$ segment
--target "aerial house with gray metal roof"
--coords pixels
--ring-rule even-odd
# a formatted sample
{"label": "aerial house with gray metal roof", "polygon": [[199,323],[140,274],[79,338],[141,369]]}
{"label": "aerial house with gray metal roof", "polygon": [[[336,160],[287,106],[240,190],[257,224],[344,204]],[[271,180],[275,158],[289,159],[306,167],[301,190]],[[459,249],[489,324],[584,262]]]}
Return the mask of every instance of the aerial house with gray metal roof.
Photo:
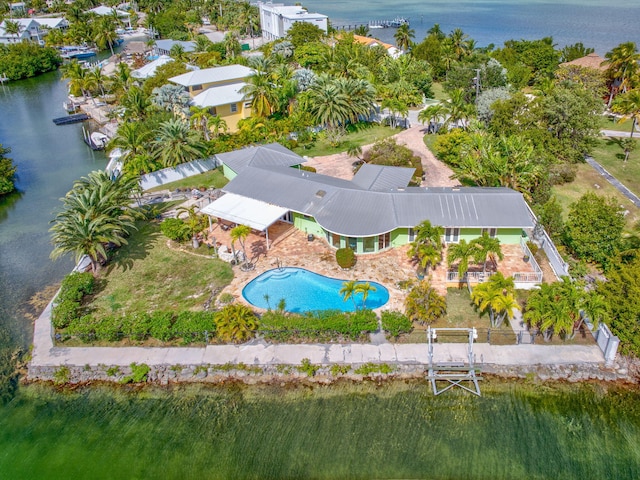
{"label": "aerial house with gray metal roof", "polygon": [[[230,181],[224,189],[232,198],[216,200],[202,211],[225,219],[225,209],[245,212],[227,219],[239,223],[244,223],[259,230],[268,230],[268,226],[279,220],[291,222],[299,229],[320,238],[325,238],[330,245],[336,248],[349,246],[358,253],[374,253],[396,246],[407,244],[413,240],[413,228],[424,220],[445,227],[445,243],[455,243],[463,239],[471,240],[486,232],[498,238],[505,244],[519,244],[525,229],[533,228],[533,221],[522,194],[508,188],[452,187],[407,187],[414,169],[364,164],[351,181],[305,171],[298,167],[305,160],[276,143],[222,154],[217,157]],[[240,208],[245,198],[247,203],[246,208]]]}

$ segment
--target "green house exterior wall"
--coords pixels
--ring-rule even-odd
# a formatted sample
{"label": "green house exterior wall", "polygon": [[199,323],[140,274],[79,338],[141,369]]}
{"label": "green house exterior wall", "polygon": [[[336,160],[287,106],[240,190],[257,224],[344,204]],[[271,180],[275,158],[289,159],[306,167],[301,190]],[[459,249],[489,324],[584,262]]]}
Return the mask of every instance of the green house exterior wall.
{"label": "green house exterior wall", "polygon": [[511,229],[498,229],[497,235],[500,240],[502,244],[519,244],[522,237],[523,230],[519,228],[513,228]]}
{"label": "green house exterior wall", "polygon": [[318,237],[325,238],[325,233],[322,227],[317,223],[313,217],[307,216],[294,212],[293,217],[294,226],[298,229],[308,234],[312,234]]}
{"label": "green house exterior wall", "polygon": [[390,235],[391,246],[396,247],[404,245],[409,243],[408,237],[408,233],[409,229],[405,228],[400,228],[392,231]]}
{"label": "green house exterior wall", "polygon": [[236,177],[237,176],[236,172],[235,172],[230,168],[227,165],[223,164],[223,174],[229,181]]}

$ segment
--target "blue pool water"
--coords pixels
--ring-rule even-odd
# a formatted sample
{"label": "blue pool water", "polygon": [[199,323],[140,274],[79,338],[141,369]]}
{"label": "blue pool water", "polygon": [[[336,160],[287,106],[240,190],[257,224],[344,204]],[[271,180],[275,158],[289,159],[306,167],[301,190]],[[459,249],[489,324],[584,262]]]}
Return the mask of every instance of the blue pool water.
{"label": "blue pool water", "polygon": [[[345,280],[329,278],[301,268],[287,267],[280,269],[273,269],[263,273],[254,279],[245,286],[242,292],[243,297],[254,306],[266,309],[271,308],[276,308],[279,301],[284,298],[286,302],[286,311],[298,313],[308,311],[332,309],[346,311],[354,311],[356,304],[359,309],[362,305],[362,294],[356,294],[355,303],[350,299],[345,302],[339,292]],[[388,290],[381,284],[374,282],[369,282],[376,290],[370,291],[366,301],[366,307],[372,309],[382,306],[388,302],[389,298]],[[269,297],[268,303],[264,295]]]}

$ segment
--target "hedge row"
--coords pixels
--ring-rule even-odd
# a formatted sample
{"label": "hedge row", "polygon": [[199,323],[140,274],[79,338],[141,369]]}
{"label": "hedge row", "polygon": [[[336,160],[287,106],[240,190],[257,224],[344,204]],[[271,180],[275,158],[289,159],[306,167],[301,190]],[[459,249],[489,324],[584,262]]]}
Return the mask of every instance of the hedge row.
{"label": "hedge row", "polygon": [[214,312],[197,312],[187,311],[179,313],[157,311],[149,314],[136,314],[125,317],[117,317],[111,316],[98,319],[90,315],[73,319],[62,335],[77,337],[86,342],[90,342],[98,340],[109,341],[115,341],[125,338],[140,341],[150,338],[154,338],[164,342],[182,338],[185,344],[196,341],[205,342],[214,337],[216,331],[215,316]]}
{"label": "hedge row", "polygon": [[79,316],[82,300],[85,295],[89,295],[93,293],[95,288],[95,279],[92,273],[88,272],[81,273],[75,272],[68,275],[63,279],[60,290],[54,302],[52,310],[52,322],[55,328],[65,328],[75,319]]}
{"label": "hedge row", "polygon": [[412,321],[404,314],[398,311],[383,311],[381,314],[382,329],[387,333],[388,337],[397,338],[400,334],[412,332],[413,327]]}
{"label": "hedge row", "polygon": [[356,341],[361,339],[366,335],[377,330],[378,326],[376,314],[370,310],[362,310],[348,313],[335,310],[325,310],[296,314],[273,311],[263,314],[260,323],[258,334],[268,340],[281,342],[310,341]]}

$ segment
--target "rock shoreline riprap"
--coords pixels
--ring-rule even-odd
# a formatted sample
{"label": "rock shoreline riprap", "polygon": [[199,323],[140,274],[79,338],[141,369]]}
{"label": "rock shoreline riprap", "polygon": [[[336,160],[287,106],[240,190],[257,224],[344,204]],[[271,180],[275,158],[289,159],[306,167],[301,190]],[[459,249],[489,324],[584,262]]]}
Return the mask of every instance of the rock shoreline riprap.
{"label": "rock shoreline riprap", "polygon": [[[252,384],[305,381],[313,383],[326,384],[339,380],[361,381],[367,379],[394,380],[422,379],[427,375],[427,367],[422,364],[379,364],[369,363],[347,366],[313,366],[314,371],[305,370],[304,366],[278,365],[158,365],[150,366],[145,383],[164,385],[179,383],[206,383],[217,384],[233,381]],[[481,366],[481,375],[493,376],[501,378],[535,379],[539,381],[563,381],[572,382],[595,381],[618,381],[636,383],[640,380],[640,365],[623,358],[611,368],[593,364],[512,366],[485,364]],[[133,373],[132,366],[87,365],[83,367],[73,366],[31,366],[29,370],[28,381],[52,381],[58,383],[81,384],[95,382],[124,383]]]}

